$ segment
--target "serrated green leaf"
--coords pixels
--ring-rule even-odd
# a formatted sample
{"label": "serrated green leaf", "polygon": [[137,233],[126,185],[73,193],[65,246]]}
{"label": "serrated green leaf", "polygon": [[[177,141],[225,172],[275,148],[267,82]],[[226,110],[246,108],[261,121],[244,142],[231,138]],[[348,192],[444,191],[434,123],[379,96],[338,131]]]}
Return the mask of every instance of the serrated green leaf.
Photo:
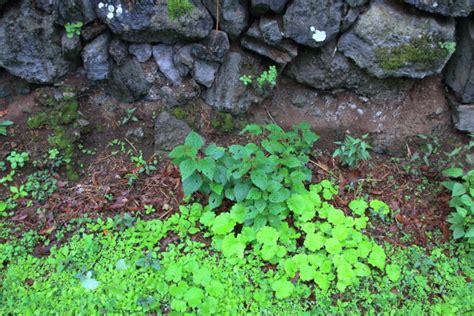
{"label": "serrated green leaf", "polygon": [[289,297],[292,293],[294,289],[294,285],[290,282],[286,280],[278,280],[272,284],[272,288],[275,292],[276,297],[279,299],[283,299]]}
{"label": "serrated green leaf", "polygon": [[320,249],[324,246],[325,240],[325,239],[322,233],[311,233],[306,236],[306,238],[304,242],[304,246],[308,249],[312,251],[315,251]]}
{"label": "serrated green leaf", "polygon": [[235,200],[238,202],[240,202],[247,198],[247,196],[251,187],[246,183],[245,183],[240,182],[236,184],[234,188],[234,192]]}
{"label": "serrated green leaf", "polygon": [[188,196],[197,191],[198,191],[202,184],[203,183],[202,178],[199,174],[193,173],[192,175],[183,180],[183,190],[185,195]]}
{"label": "serrated green leaf", "polygon": [[183,180],[187,178],[192,175],[195,170],[196,170],[198,165],[197,161],[196,161],[192,159],[188,159],[181,162],[179,166],[180,172]]}
{"label": "serrated green leaf", "polygon": [[393,282],[395,282],[399,280],[401,275],[401,268],[399,265],[393,264],[388,264],[386,267],[386,272],[389,279]]}
{"label": "serrated green leaf", "polygon": [[272,192],[269,197],[269,201],[273,203],[281,203],[286,201],[290,196],[290,192],[289,190],[285,188],[282,188],[275,192]]}
{"label": "serrated green leaf", "polygon": [[185,140],[185,145],[187,145],[197,150],[201,149],[204,144],[204,140],[200,135],[193,131],[187,135],[187,136]]}
{"label": "serrated green leaf", "polygon": [[213,179],[216,168],[216,164],[214,159],[210,157],[206,157],[198,161],[197,165],[197,169],[205,175],[209,180]]}
{"label": "serrated green leaf", "polygon": [[223,238],[222,243],[222,251],[224,256],[228,258],[231,258],[236,257],[242,260],[246,246],[246,245],[241,239],[236,237],[231,234],[228,235]]}
{"label": "serrated green leaf", "polygon": [[223,235],[228,233],[232,231],[236,223],[235,221],[229,213],[222,213],[215,218],[213,223],[212,228],[213,233],[219,235]]}
{"label": "serrated green leaf", "polygon": [[268,185],[268,179],[266,174],[262,170],[258,169],[251,171],[250,175],[252,183],[262,190],[266,190]]}

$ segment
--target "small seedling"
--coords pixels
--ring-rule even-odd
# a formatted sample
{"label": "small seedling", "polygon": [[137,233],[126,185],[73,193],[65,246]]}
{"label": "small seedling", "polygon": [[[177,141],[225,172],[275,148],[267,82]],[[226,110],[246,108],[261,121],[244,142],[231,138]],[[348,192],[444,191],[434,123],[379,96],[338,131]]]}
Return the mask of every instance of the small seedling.
{"label": "small seedling", "polygon": [[17,153],[16,151],[12,151],[7,158],[7,159],[10,163],[10,165],[12,169],[16,169],[19,167],[23,167],[28,160],[29,159],[29,155],[27,152]]}
{"label": "small seedling", "polygon": [[8,120],[3,120],[5,121],[0,121],[0,135],[5,136],[7,135],[7,127],[13,125],[13,122]]}
{"label": "small seedling", "polygon": [[248,75],[243,75],[241,76],[240,76],[239,80],[246,86],[252,85],[251,84],[253,79],[252,76]]}
{"label": "small seedling", "polygon": [[372,148],[368,143],[364,141],[368,136],[368,134],[364,134],[360,139],[347,135],[344,142],[336,142],[334,143],[340,146],[333,152],[333,157],[340,157],[342,164],[351,168],[356,168],[359,162],[365,160],[369,160],[371,157],[368,151]]}
{"label": "small seedling", "polygon": [[76,35],[78,36],[81,34],[81,30],[84,24],[80,21],[78,22],[69,22],[65,24],[65,28],[67,35],[68,38],[73,38],[75,34]]}
{"label": "small seedling", "polygon": [[456,43],[451,41],[446,41],[448,42],[439,42],[438,44],[440,48],[445,49],[450,53],[448,54],[453,54],[456,50]]}
{"label": "small seedling", "polygon": [[125,114],[125,116],[120,120],[121,125],[124,125],[130,122],[136,122],[140,120],[135,116],[135,114],[136,108],[132,108],[130,109],[126,109]]}

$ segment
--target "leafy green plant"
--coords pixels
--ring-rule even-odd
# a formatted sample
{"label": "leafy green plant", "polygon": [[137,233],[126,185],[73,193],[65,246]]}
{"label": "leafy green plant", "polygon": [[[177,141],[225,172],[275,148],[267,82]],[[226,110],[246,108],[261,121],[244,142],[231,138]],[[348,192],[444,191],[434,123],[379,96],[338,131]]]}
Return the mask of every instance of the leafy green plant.
{"label": "leafy green plant", "polygon": [[444,42],[440,42],[438,43],[439,47],[448,51],[450,53],[448,54],[453,54],[456,50],[456,42],[448,41]]}
{"label": "leafy green plant", "polygon": [[130,122],[138,122],[139,120],[135,115],[135,113],[137,109],[135,108],[125,109],[125,114],[121,119],[120,121],[121,125],[124,125]]}
{"label": "leafy green plant", "polygon": [[271,66],[270,66],[268,70],[262,72],[260,75],[257,79],[257,81],[259,88],[264,88],[265,84],[269,84],[273,89],[276,85],[276,81],[278,75],[276,67],[273,65]]}
{"label": "leafy green plant", "polygon": [[246,86],[247,86],[251,85],[253,80],[252,76],[248,75],[243,75],[239,77],[239,80]]}
{"label": "leafy green plant", "polygon": [[5,136],[7,135],[7,127],[13,125],[13,122],[8,120],[2,120],[4,121],[0,121],[0,135]]}
{"label": "leafy green plant", "polygon": [[176,147],[169,155],[180,170],[182,178],[184,194],[189,195],[197,191],[209,195],[209,204],[212,209],[219,207],[224,198],[240,203],[244,208],[249,208],[249,213],[243,218],[238,219],[243,223],[262,227],[268,222],[279,222],[280,213],[284,212],[284,203],[291,193],[304,187],[303,182],[311,180],[311,171],[305,166],[309,159],[308,155],[314,143],[319,137],[309,130],[309,125],[304,125],[295,126],[291,132],[286,132],[276,125],[267,125],[262,128],[256,125],[247,126],[242,132],[257,135],[267,134],[259,144],[251,143],[244,146],[240,145],[233,145],[226,148],[211,144],[204,148],[204,140],[197,134],[193,132],[188,135],[184,144]]}
{"label": "leafy green plant", "polygon": [[[264,89],[266,85],[269,85],[273,89],[276,85],[278,74],[276,66],[272,65],[273,66],[270,66],[268,70],[262,72],[256,79],[257,84],[260,89]],[[245,86],[247,86],[251,85],[253,81],[253,77],[250,75],[243,75],[239,77],[239,79]]]}
{"label": "leafy green plant", "polygon": [[170,18],[174,20],[178,19],[184,15],[187,14],[191,13],[194,9],[194,5],[188,0],[167,0],[167,4],[168,14]]}
{"label": "leafy green plant", "polygon": [[65,28],[66,32],[68,38],[73,38],[75,34],[76,35],[78,36],[81,34],[81,30],[84,24],[80,21],[76,22],[69,22],[65,24]]}
{"label": "leafy green plant", "polygon": [[29,155],[27,152],[23,152],[19,153],[15,151],[12,151],[7,157],[7,159],[10,163],[10,165],[13,170],[19,168],[24,167],[25,163],[29,160]]}
{"label": "leafy green plant", "polygon": [[450,190],[452,194],[452,198],[449,204],[455,211],[450,214],[447,221],[452,224],[450,228],[453,232],[453,239],[465,239],[470,249],[474,243],[474,170],[471,170],[465,174],[461,168],[450,168],[443,171],[443,175],[453,178],[453,180],[442,182],[443,186]]}
{"label": "leafy green plant", "polygon": [[355,138],[349,135],[346,135],[344,142],[337,141],[334,143],[340,146],[333,152],[333,157],[339,157],[343,165],[353,168],[357,167],[360,161],[367,160],[371,158],[369,151],[372,147],[368,143],[364,141],[368,137],[368,133],[359,138]]}

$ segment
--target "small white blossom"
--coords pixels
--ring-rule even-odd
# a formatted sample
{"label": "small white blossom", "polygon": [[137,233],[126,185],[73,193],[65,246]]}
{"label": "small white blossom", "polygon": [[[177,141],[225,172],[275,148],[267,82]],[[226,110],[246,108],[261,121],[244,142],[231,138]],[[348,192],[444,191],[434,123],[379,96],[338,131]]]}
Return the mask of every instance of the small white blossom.
{"label": "small white blossom", "polygon": [[109,5],[108,7],[108,11],[111,13],[113,13],[115,11],[115,7],[113,5]]}
{"label": "small white blossom", "polygon": [[107,14],[107,18],[110,20],[113,19],[114,15],[112,12],[110,12]]}
{"label": "small white blossom", "polygon": [[104,3],[100,2],[99,1],[98,8],[101,9],[104,7]]}
{"label": "small white blossom", "polygon": [[117,8],[116,13],[116,15],[119,16],[123,13],[123,9],[122,9],[121,5]]}
{"label": "small white blossom", "polygon": [[314,26],[311,26],[310,29],[311,32],[315,32],[315,30],[316,30]]}

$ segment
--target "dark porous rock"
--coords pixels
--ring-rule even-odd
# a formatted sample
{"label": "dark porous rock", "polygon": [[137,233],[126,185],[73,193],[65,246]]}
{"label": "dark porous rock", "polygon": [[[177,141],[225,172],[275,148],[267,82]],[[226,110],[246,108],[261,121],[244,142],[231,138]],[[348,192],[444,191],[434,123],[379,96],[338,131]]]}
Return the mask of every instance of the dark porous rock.
{"label": "dark porous rock", "polygon": [[207,90],[204,98],[206,103],[213,108],[219,111],[235,114],[245,113],[251,105],[258,103],[262,99],[249,92],[246,87],[241,83],[240,78],[243,56],[237,52],[230,52],[227,56],[223,64],[220,68],[213,86]]}
{"label": "dark porous rock", "polygon": [[356,7],[361,6],[369,2],[367,1],[369,0],[345,0],[345,1],[348,5],[352,7]]}
{"label": "dark porous rock", "polygon": [[[232,40],[237,39],[243,31],[247,28],[249,19],[249,13],[247,9],[248,5],[248,0],[219,0],[220,23],[219,25],[221,29],[227,33]],[[203,0],[202,2],[216,19],[216,0]]]}
{"label": "dark porous rock", "polygon": [[190,102],[196,100],[200,95],[200,88],[198,84],[192,79],[185,78],[180,86],[162,86],[160,90],[160,97],[164,100],[165,104],[168,108],[179,106],[185,106]]}
{"label": "dark porous rock", "polygon": [[454,41],[454,19],[440,18],[419,14],[405,5],[386,0],[376,0],[371,2],[370,9],[359,17],[354,26],[340,38],[338,48],[348,57],[354,60],[359,67],[364,68],[370,73],[380,78],[393,77],[400,77],[423,78],[440,72],[452,54],[446,49],[441,47],[439,43]]}
{"label": "dark porous rock", "polygon": [[54,17],[56,22],[62,25],[64,25],[69,22],[76,22],[81,21],[85,23],[89,23],[97,18],[94,8],[93,0],[35,0],[36,7],[46,12]]}
{"label": "dark porous rock", "polygon": [[14,76],[10,74],[6,71],[0,68],[0,98],[6,98],[17,95],[23,95],[27,94],[31,92],[31,85],[23,79]]}
{"label": "dark porous rock", "polygon": [[108,33],[104,33],[97,37],[91,42],[85,46],[82,52],[82,56],[84,65],[87,75],[88,79],[93,81],[104,80],[109,78],[111,70],[111,62],[108,50],[111,38]]}
{"label": "dark porous rock", "polygon": [[191,129],[186,122],[178,119],[166,112],[162,112],[157,118],[155,122],[154,137],[155,144],[154,144],[156,153],[160,153],[168,152],[178,145],[183,143],[186,137],[191,131]]}
{"label": "dark porous rock", "polygon": [[[206,60],[210,61],[223,62],[223,61],[229,50],[230,46],[229,38],[225,32],[213,30],[202,42],[207,50],[206,52],[193,52],[195,57]],[[198,54],[202,53],[202,55]]]}
{"label": "dark porous rock", "polygon": [[454,97],[448,95],[448,102],[451,112],[455,128],[461,131],[469,132],[470,133],[474,133],[474,104],[462,104],[457,101]]}
{"label": "dark porous rock", "polygon": [[0,67],[4,68],[13,75],[20,77],[32,83],[55,83],[72,68],[72,63],[64,56],[61,44],[62,28],[55,25],[53,17],[46,15],[39,14],[33,7],[31,0],[21,0],[18,5],[6,7],[0,16]]}
{"label": "dark porous rock", "polygon": [[155,43],[159,42],[167,44],[173,44],[182,41],[196,41],[205,38],[209,33],[213,26],[213,18],[199,0],[191,1],[193,5],[193,9],[179,17],[170,17],[168,10],[167,1],[158,1],[150,0],[136,1],[128,7],[122,0],[108,0],[107,3],[98,4],[96,10],[98,16],[103,23],[107,24],[111,31],[122,39],[129,42],[136,43]]}
{"label": "dark porous rock", "polygon": [[112,73],[111,78],[108,83],[108,93],[123,102],[134,102],[143,99],[149,92],[151,86],[150,82],[146,80],[145,74],[141,65],[135,58],[127,58],[120,64],[115,64],[112,69]]}
{"label": "dark porous rock", "polygon": [[283,29],[281,26],[282,22],[278,19],[273,17],[264,17],[266,16],[260,18],[258,25],[260,31],[264,41],[268,44],[271,45],[277,44],[281,42],[283,38]]}
{"label": "dark porous rock", "polygon": [[456,51],[445,69],[445,83],[456,93],[457,99],[464,103],[474,103],[474,20],[466,18],[458,20],[457,35],[457,46]]}
{"label": "dark porous rock", "polygon": [[151,58],[152,54],[152,46],[149,44],[130,44],[129,47],[129,53],[135,57],[139,62],[144,63],[148,61]]}
{"label": "dark porous rock", "polygon": [[199,83],[209,88],[211,87],[214,81],[217,72],[219,68],[219,63],[200,59],[196,59],[194,63],[193,72],[193,78]]}
{"label": "dark porous rock", "polygon": [[128,56],[128,47],[126,43],[117,39],[113,39],[110,44],[109,47],[109,53],[110,55],[114,60],[117,64],[122,64],[122,63]]}
{"label": "dark porous rock", "polygon": [[158,65],[160,71],[175,85],[181,84],[182,79],[179,72],[174,63],[174,57],[175,53],[174,51],[174,47],[169,45],[164,44],[160,44],[153,47],[153,56],[155,60]]}
{"label": "dark porous rock", "polygon": [[404,0],[405,2],[410,4],[416,7],[421,10],[442,15],[456,17],[467,17],[474,9],[474,0]]}
{"label": "dark porous rock", "polygon": [[270,11],[277,13],[282,13],[288,1],[289,0],[251,0],[251,13],[254,15],[262,15],[269,12]]}
{"label": "dark porous rock", "polygon": [[195,58],[192,55],[192,50],[195,44],[188,44],[178,49],[174,56],[174,64],[178,71],[180,76],[183,77],[187,76],[192,70],[193,69],[194,61]]}
{"label": "dark porous rock", "polygon": [[320,47],[332,40],[339,34],[341,24],[343,5],[343,0],[295,0],[289,6],[284,16],[284,35],[289,38],[300,44],[311,47]]}
{"label": "dark porous rock", "polygon": [[377,101],[389,101],[402,99],[414,84],[414,80],[401,78],[397,78],[381,79],[373,76],[358,67],[354,62],[335,50],[336,46],[335,41],[320,49],[312,49],[310,48],[300,49],[299,55],[289,64],[287,74],[298,82],[316,89],[325,91],[336,92],[346,90],[350,90],[354,91],[360,95],[373,98]]}
{"label": "dark porous rock", "polygon": [[103,24],[97,24],[93,24],[84,26],[81,31],[81,36],[84,41],[87,42],[91,41],[99,35],[103,33],[107,30],[107,26]]}
{"label": "dark porous rock", "polygon": [[71,38],[68,37],[66,33],[63,33],[61,40],[62,50],[64,55],[68,60],[75,61],[80,58],[80,54],[82,49],[82,45],[81,40],[79,36],[74,36]]}
{"label": "dark porous rock", "polygon": [[259,27],[259,22],[254,22],[254,23],[244,36],[241,41],[241,45],[246,48],[271,59],[275,62],[281,65],[284,65],[292,60],[296,56],[298,52],[297,45],[291,41],[286,39],[276,43],[270,44],[268,40],[265,39]]}

